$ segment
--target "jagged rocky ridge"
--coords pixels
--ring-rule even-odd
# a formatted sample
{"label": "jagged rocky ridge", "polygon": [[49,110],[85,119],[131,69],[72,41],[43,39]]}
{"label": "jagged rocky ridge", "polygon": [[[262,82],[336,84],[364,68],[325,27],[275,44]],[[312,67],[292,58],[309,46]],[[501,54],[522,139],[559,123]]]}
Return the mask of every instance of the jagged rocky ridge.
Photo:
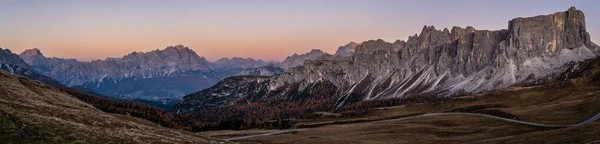
{"label": "jagged rocky ridge", "polygon": [[[109,78],[114,80],[119,79],[133,77],[148,78],[169,75],[177,72],[196,71],[202,71],[209,72],[208,66],[209,62],[204,58],[199,56],[190,49],[181,45],[176,46],[170,46],[163,50],[156,50],[149,52],[134,52],[119,59],[97,60],[87,63],[67,59],[51,58],[46,58],[36,49],[24,51],[20,56],[24,60],[34,66],[40,67],[39,71],[44,73],[61,81],[68,85],[80,85],[91,80],[96,80],[100,81],[105,78]],[[58,62],[52,62],[53,60]]]}
{"label": "jagged rocky ridge", "polygon": [[103,95],[129,99],[156,99],[171,98],[178,99],[185,95],[208,87],[216,83],[224,77],[232,75],[240,71],[222,71],[211,68],[212,64],[203,57],[198,56],[194,51],[182,45],[170,46],[162,50],[156,50],[148,52],[134,52],[121,58],[108,58],[105,60],[95,60],[91,62],[80,62],[73,59],[49,58],[43,56],[41,52],[36,49],[27,50],[20,54],[20,57],[33,66],[36,70],[43,74],[54,78],[68,86],[82,86],[93,90]]}
{"label": "jagged rocky ridge", "polygon": [[261,67],[266,65],[289,66],[295,66],[302,65],[303,61],[315,59],[325,54],[319,50],[314,50],[306,54],[290,56],[284,63],[267,62],[250,58],[241,58],[237,57],[220,59],[214,62],[210,62],[198,55],[192,50],[182,45],[170,46],[162,50],[156,50],[148,52],[134,52],[121,58],[107,58],[104,60],[95,60],[91,62],[81,62],[74,59],[66,59],[53,57],[51,58],[44,56],[37,48],[25,50],[18,56],[29,64],[35,71],[53,78],[68,86],[76,86],[80,88],[90,89],[106,96],[113,96],[122,99],[141,99],[152,100],[179,99],[186,94],[198,91],[213,85],[223,78],[238,74],[249,74],[270,75],[281,74],[280,69],[271,67]]}
{"label": "jagged rocky ridge", "polygon": [[[201,108],[232,105],[238,103],[244,103],[277,97],[285,97],[309,89],[315,84],[324,82],[333,84],[337,89],[335,96],[338,100],[332,108],[338,108],[346,104],[366,100],[384,99],[426,95],[450,96],[468,93],[474,93],[507,87],[517,84],[533,84],[554,79],[568,68],[569,63],[596,57],[600,47],[591,42],[589,34],[586,30],[584,13],[572,7],[568,11],[526,18],[517,18],[508,22],[508,29],[491,31],[487,30],[477,30],[472,27],[437,30],[432,26],[425,26],[419,35],[410,36],[407,41],[386,42],[382,40],[372,40],[366,41],[357,46],[353,58],[345,57],[325,56],[321,59],[305,62],[302,67],[288,68],[284,74],[268,78],[240,77],[225,79],[220,83],[208,89],[187,96],[172,110],[180,113],[189,112]],[[244,85],[249,82],[258,83],[250,88],[240,91],[234,87]]]}
{"label": "jagged rocky ridge", "polygon": [[3,70],[13,74],[21,75],[33,80],[37,80],[46,83],[55,87],[66,87],[63,85],[59,82],[51,78],[44,75],[38,73],[28,64],[24,61],[17,55],[13,53],[9,50],[0,48],[0,70]]}

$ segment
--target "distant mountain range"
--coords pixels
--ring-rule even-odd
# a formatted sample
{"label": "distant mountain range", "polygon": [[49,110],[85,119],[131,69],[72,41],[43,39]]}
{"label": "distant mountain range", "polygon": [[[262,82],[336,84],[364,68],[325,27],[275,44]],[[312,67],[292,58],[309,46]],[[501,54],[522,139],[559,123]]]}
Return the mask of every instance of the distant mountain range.
{"label": "distant mountain range", "polygon": [[[164,49],[147,52],[134,52],[119,58],[107,58],[103,60],[94,60],[90,62],[81,62],[74,59],[52,58],[44,56],[38,48],[24,50],[18,57],[12,56],[11,59],[19,59],[5,63],[15,64],[12,66],[24,66],[31,71],[53,78],[67,86],[75,86],[92,90],[102,95],[114,97],[121,99],[159,100],[172,99],[181,99],[184,95],[210,87],[223,78],[233,75],[275,75],[283,73],[283,68],[287,68],[302,65],[303,61],[316,59],[327,54],[318,49],[305,54],[291,56],[281,63],[237,57],[220,59],[214,62],[210,62],[197,54],[192,50],[182,45],[175,45]],[[8,71],[13,69],[5,66]]]}
{"label": "distant mountain range", "polygon": [[210,67],[210,63],[205,58],[198,56],[193,50],[181,45],[167,47],[162,50],[156,50],[148,52],[134,52],[121,58],[115,58],[104,60],[96,60],[89,62],[80,62],[72,59],[50,58],[45,57],[39,50],[35,49],[26,50],[18,56],[34,67],[36,71],[53,78],[68,86],[75,86],[79,85],[93,90],[103,95],[129,99],[151,99],[172,98],[176,99],[188,93],[205,88],[215,83],[224,77],[232,74],[213,71]]}

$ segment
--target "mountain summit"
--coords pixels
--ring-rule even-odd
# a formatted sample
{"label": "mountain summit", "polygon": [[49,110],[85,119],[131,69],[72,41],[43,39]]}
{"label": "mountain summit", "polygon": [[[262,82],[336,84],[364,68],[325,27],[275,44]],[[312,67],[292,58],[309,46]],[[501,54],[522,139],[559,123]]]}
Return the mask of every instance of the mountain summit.
{"label": "mountain summit", "polygon": [[352,56],[354,54],[355,48],[360,44],[353,42],[351,42],[343,46],[340,46],[337,50],[335,54],[335,55],[348,56]]}
{"label": "mountain summit", "polygon": [[21,55],[25,57],[32,57],[39,56],[44,57],[44,56],[40,51],[40,50],[36,48],[31,48],[33,49],[27,49],[20,54]]}
{"label": "mountain summit", "polygon": [[286,59],[282,62],[280,63],[280,67],[287,69],[292,67],[301,66],[304,62],[308,60],[312,60],[317,59],[328,54],[319,49],[313,49],[307,53],[298,55],[299,54],[294,54],[291,56],[286,57]]}

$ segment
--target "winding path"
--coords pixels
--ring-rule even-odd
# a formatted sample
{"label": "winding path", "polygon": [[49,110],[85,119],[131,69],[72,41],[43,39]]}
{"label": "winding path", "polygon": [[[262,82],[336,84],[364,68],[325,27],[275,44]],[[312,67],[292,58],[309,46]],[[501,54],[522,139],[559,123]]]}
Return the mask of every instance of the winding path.
{"label": "winding path", "polygon": [[[396,121],[412,119],[418,118],[435,116],[454,115],[462,115],[481,116],[496,119],[515,123],[533,126],[542,127],[555,128],[568,127],[579,126],[587,124],[595,121],[599,119],[600,119],[600,113],[599,113],[592,117],[580,123],[568,125],[549,125],[523,121],[505,118],[485,114],[473,113],[463,113],[454,112],[450,113],[430,113],[421,115],[392,119],[383,121]],[[284,130],[267,133],[237,137],[223,139],[227,141],[243,139],[262,136],[276,135],[279,134],[294,132],[306,130],[306,128],[304,129],[294,129]]]}
{"label": "winding path", "polygon": [[264,136],[280,134],[294,132],[305,130],[306,129],[291,129],[289,130],[284,130],[278,131],[267,133],[252,135],[245,136],[239,137],[229,138],[223,140],[227,141],[236,140],[240,139],[244,139],[253,137]]}

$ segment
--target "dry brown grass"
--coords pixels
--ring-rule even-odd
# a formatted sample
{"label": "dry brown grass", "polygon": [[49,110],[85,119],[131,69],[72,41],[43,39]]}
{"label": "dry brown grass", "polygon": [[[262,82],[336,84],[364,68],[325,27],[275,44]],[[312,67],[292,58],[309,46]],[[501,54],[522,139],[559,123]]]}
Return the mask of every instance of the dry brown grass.
{"label": "dry brown grass", "polygon": [[[352,117],[345,117],[310,119],[301,120],[296,126],[316,125],[318,127],[292,133],[252,138],[238,141],[243,142],[283,143],[454,143],[477,142],[489,143],[516,142],[520,143],[543,142],[565,143],[574,142],[591,142],[600,140],[600,121],[583,126],[557,129],[553,128],[543,128],[523,125],[477,116],[439,116],[397,121],[391,121],[387,119],[419,114],[463,110],[467,112],[494,111],[513,115],[524,121],[546,124],[553,124],[558,125],[579,123],[591,117],[600,112],[600,88],[595,86],[575,83],[571,83],[558,88],[537,86],[533,87],[515,87],[478,94],[460,97],[434,104],[423,104],[372,109],[372,111]],[[229,136],[237,135],[230,132]],[[550,135],[553,138],[545,138]],[[220,134],[213,134],[214,137]]]}
{"label": "dry brown grass", "polygon": [[[111,114],[103,112],[73,97],[54,88],[37,81],[30,80],[3,72],[0,72],[0,110],[9,121],[5,121],[5,131],[24,129],[29,129],[28,132],[37,135],[42,138],[31,140],[46,143],[157,143],[220,143],[220,141],[193,133],[177,130],[165,128],[145,120],[123,115]],[[3,142],[9,142],[13,141],[18,143],[17,137],[6,137]],[[13,117],[19,119],[19,121],[10,121]]]}

